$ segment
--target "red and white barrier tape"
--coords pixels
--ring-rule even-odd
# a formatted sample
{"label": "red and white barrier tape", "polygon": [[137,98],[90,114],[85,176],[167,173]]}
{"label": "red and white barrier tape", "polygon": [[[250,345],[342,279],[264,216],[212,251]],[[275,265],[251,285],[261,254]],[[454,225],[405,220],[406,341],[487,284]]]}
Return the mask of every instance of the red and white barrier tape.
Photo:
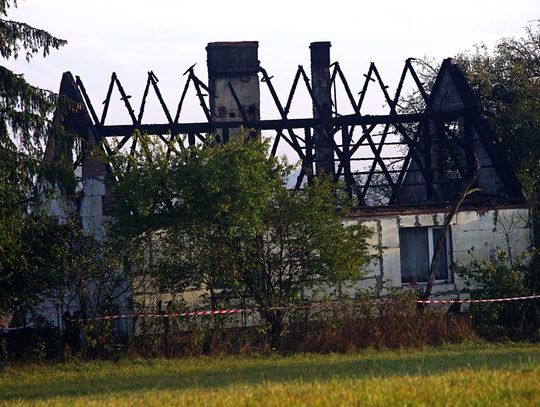
{"label": "red and white barrier tape", "polygon": [[209,310],[185,312],[163,313],[144,313],[124,314],[86,318],[67,318],[68,321],[75,322],[85,322],[103,320],[111,320],[127,318],[173,318],[188,317],[214,315],[224,315],[246,313],[255,311],[259,308],[246,308],[244,309],[236,309],[214,310]]}
{"label": "red and white barrier tape", "polygon": [[[199,316],[218,315],[224,315],[248,313],[259,311],[262,308],[239,308],[241,309],[208,310],[185,312],[161,313],[143,313],[121,314],[105,316],[85,318],[66,318],[67,321],[74,322],[86,322],[102,320],[111,320],[127,318],[175,318]],[[293,306],[271,307],[267,309],[273,311],[275,310],[298,309],[325,308],[333,308],[339,305],[345,305],[347,304],[339,302],[341,303],[320,303],[301,306]]]}
{"label": "red and white barrier tape", "polygon": [[25,325],[14,327],[8,327],[0,326],[0,332],[4,332],[6,333],[8,332],[20,330],[25,328],[29,328],[33,326],[33,325],[34,324],[30,323]]}
{"label": "red and white barrier tape", "polygon": [[[86,318],[66,318],[67,321],[74,322],[84,322],[114,320],[126,318],[176,318],[202,316],[215,315],[224,315],[248,313],[258,311],[260,308],[242,308],[240,309],[208,310],[185,312],[161,313],[142,313],[122,314],[105,316]],[[531,296],[513,297],[486,299],[473,299],[433,300],[416,300],[416,304],[453,304],[476,303],[492,303],[527,300],[540,298],[540,295],[529,295]],[[304,308],[314,308],[335,307],[337,303],[320,303],[306,306],[278,307],[271,308],[271,310],[297,309]],[[33,326],[31,323],[23,326],[6,328],[0,327],[0,331],[8,332],[22,329]],[[384,299],[374,301],[389,301]],[[343,306],[343,303],[338,304]]]}
{"label": "red and white barrier tape", "polygon": [[[9,324],[3,320],[0,324],[0,334],[1,332],[8,333],[6,332],[21,330],[26,328],[30,328],[34,326],[34,319],[30,320],[32,321],[26,323],[26,324],[14,327],[9,327],[4,324]],[[54,310],[44,317],[46,319],[50,319],[58,311]]]}
{"label": "red and white barrier tape", "polygon": [[450,300],[417,300],[416,303],[421,304],[452,304],[475,303],[493,303],[500,302],[519,301],[531,299],[535,299],[540,298],[540,295],[529,295],[531,296],[513,297],[500,298],[490,299],[466,299],[462,300],[458,299]]}
{"label": "red and white barrier tape", "polygon": [[[70,319],[73,322],[85,322],[103,320],[110,320],[134,317],[141,318],[167,318],[188,317],[214,315],[222,315],[237,314],[255,312],[260,308],[247,308],[245,309],[208,310],[202,311],[196,311],[179,313],[165,313],[161,314],[157,313],[147,314],[142,313],[138,314],[125,314],[90,318]],[[532,296],[515,297],[488,299],[482,299],[474,300],[470,299],[464,300],[417,300],[416,303],[423,304],[443,304],[466,303],[489,303],[500,302],[517,301],[540,298],[540,295],[530,295]],[[343,303],[337,304],[333,303],[321,303],[319,304],[312,304],[307,306],[277,307],[269,308],[272,310],[278,310],[306,308],[315,308],[334,307]],[[384,298],[378,301],[386,301]]]}

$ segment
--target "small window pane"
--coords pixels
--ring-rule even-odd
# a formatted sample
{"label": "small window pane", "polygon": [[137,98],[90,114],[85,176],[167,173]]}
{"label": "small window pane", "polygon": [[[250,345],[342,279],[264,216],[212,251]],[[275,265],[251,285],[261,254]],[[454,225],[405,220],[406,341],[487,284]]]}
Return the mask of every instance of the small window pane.
{"label": "small window pane", "polygon": [[429,259],[428,236],[428,228],[401,228],[399,231],[401,270],[401,275],[402,283],[411,283],[413,279],[417,282],[427,282],[429,274]]}
{"label": "small window pane", "polygon": [[[442,250],[439,260],[439,264],[436,276],[436,280],[448,280],[448,269],[447,265],[448,265],[447,253],[446,240],[446,236],[443,241]],[[435,254],[435,250],[437,241],[442,231],[442,228],[434,228],[432,230],[433,234],[432,239],[433,237],[433,244],[434,256]]]}

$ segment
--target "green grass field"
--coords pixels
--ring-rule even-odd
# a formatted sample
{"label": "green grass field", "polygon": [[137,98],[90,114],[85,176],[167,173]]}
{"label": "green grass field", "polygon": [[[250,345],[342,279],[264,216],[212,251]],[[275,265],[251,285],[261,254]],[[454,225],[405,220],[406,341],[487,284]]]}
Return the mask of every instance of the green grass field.
{"label": "green grass field", "polygon": [[236,357],[177,359],[143,359],[108,362],[75,363],[44,366],[6,367],[0,374],[0,404],[4,405],[172,405],[234,406],[251,405],[287,406],[292,405],[365,405],[369,406],[408,405],[436,406],[441,405],[540,405],[540,345],[511,344],[507,345],[465,345],[419,350],[387,351],[369,351],[352,354]]}

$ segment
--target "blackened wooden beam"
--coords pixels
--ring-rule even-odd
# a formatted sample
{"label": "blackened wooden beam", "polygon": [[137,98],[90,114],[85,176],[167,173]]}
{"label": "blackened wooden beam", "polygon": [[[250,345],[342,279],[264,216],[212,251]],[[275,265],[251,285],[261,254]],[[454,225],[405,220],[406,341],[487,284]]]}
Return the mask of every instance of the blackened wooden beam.
{"label": "blackened wooden beam", "polygon": [[[100,126],[100,133],[107,137],[119,136],[120,137],[129,136],[136,130],[147,133],[151,135],[166,134],[170,132],[178,134],[198,132],[205,133],[211,133],[217,129],[230,128],[237,128],[242,126],[246,128],[259,128],[262,130],[270,130],[292,128],[302,128],[318,126],[324,124],[322,118],[301,118],[299,119],[280,119],[253,121],[241,121],[214,123],[183,123],[161,124],[121,125],[112,125]],[[428,119],[451,120],[455,120],[466,113],[463,109],[444,112],[438,112],[403,114],[379,115],[371,115],[359,116],[354,114],[327,119],[327,124],[338,127],[345,125],[366,125],[389,124],[398,124],[420,122]]]}

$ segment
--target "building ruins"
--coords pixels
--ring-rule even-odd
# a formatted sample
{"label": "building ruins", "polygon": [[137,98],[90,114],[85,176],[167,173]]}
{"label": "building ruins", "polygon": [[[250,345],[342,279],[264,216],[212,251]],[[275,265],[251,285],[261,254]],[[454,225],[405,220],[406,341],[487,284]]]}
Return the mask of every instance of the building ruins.
{"label": "building ruins", "polygon": [[[469,181],[477,174],[474,186],[478,190],[467,197],[452,220],[436,277],[433,295],[459,294],[464,285],[452,271],[450,265],[454,261],[466,264],[474,258],[489,258],[499,246],[516,254],[526,251],[531,245],[531,224],[528,203],[518,179],[486,120],[461,70],[450,58],[443,61],[431,92],[425,89],[410,59],[406,61],[395,95],[391,96],[375,64],[371,63],[357,97],[350,86],[338,62],[330,63],[330,42],[312,42],[310,75],[299,65],[287,99],[279,99],[271,77],[258,61],[258,42],[216,42],[207,45],[208,82],[200,80],[193,66],[185,72],[186,83],[177,105],[172,110],[163,100],[155,73],[149,72],[140,109],[136,112],[117,75],[113,73],[101,115],[98,115],[81,79],[67,72],[63,75],[60,93],[77,102],[81,108],[68,114],[64,119],[66,130],[82,140],[79,156],[74,158],[74,167],[82,167],[82,198],[79,212],[85,232],[99,237],[110,214],[111,168],[96,158],[96,150],[110,155],[120,148],[137,149],[136,129],[159,138],[171,149],[204,142],[211,136],[214,143],[224,143],[241,127],[248,129],[254,137],[261,133],[271,138],[271,154],[277,154],[280,145],[285,145],[301,166],[290,186],[297,190],[323,172],[342,182],[346,193],[355,199],[357,208],[345,222],[363,222],[375,230],[371,243],[377,259],[364,283],[382,289],[386,287],[426,283],[435,244],[445,218]],[[195,123],[183,123],[179,121],[188,90],[195,93],[207,121]],[[130,124],[107,125],[107,114],[114,90],[118,92],[131,119]],[[382,115],[366,115],[361,112],[367,91],[374,87],[382,93],[389,113]],[[311,117],[293,118],[289,116],[292,102],[301,87],[309,94],[313,113]],[[167,119],[165,123],[149,124],[144,121],[145,104],[149,94],[155,94]],[[419,103],[416,109],[405,109],[399,105],[406,79],[414,84]],[[272,120],[261,117],[260,92],[268,91],[280,117]],[[48,140],[46,159],[54,160],[59,152],[54,140]],[[347,106],[339,105],[335,92],[339,85]],[[115,136],[119,142],[113,147],[108,140]]]}

